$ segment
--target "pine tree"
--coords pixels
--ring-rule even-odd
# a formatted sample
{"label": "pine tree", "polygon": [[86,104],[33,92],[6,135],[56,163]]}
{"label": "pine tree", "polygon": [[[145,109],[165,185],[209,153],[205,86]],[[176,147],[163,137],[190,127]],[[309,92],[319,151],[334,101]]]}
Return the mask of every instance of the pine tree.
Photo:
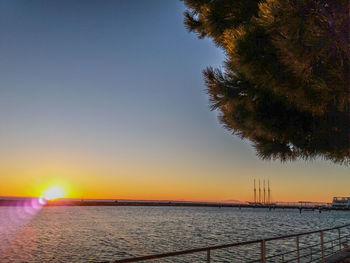
{"label": "pine tree", "polygon": [[209,67],[203,71],[212,109],[218,109],[221,123],[234,134],[250,140],[261,158],[266,159],[294,160],[299,158],[310,159],[321,157],[337,163],[350,164],[350,91],[349,65],[350,61],[349,28],[349,9],[348,0],[183,0],[188,8],[185,14],[185,25],[189,31],[195,32],[200,38],[209,37],[214,43],[225,51],[226,59],[223,71]]}

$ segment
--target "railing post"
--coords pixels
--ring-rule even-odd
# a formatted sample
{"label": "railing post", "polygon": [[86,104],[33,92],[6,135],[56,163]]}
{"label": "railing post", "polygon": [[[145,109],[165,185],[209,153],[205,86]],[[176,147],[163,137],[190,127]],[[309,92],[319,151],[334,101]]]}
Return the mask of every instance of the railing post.
{"label": "railing post", "polygon": [[341,251],[341,237],[340,228],[338,228],[338,232],[339,244],[339,251]]}
{"label": "railing post", "polygon": [[297,254],[297,262],[300,263],[300,258],[299,243],[299,236],[296,236],[296,248],[297,252],[296,250]]}
{"label": "railing post", "polygon": [[320,234],[320,239],[321,249],[322,261],[323,263],[325,259],[324,246],[324,239],[323,232],[321,229]]}
{"label": "railing post", "polygon": [[332,240],[331,244],[332,248],[332,255],[334,252],[334,242]]}
{"label": "railing post", "polygon": [[210,249],[208,249],[207,252],[207,263],[210,263],[211,258],[210,253]]}
{"label": "railing post", "polygon": [[312,247],[310,247],[310,262],[312,262],[312,256],[313,258],[312,251]]}
{"label": "railing post", "polygon": [[265,240],[262,240],[261,243],[261,261],[262,263],[266,263],[266,247]]}

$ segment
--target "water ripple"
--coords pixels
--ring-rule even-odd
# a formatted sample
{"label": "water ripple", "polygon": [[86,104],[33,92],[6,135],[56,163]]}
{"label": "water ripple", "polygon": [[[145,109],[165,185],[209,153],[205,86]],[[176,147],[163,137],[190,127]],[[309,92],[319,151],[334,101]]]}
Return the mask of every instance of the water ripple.
{"label": "water ripple", "polygon": [[[281,210],[269,211],[265,209],[246,209],[197,207],[44,207],[38,213],[27,216],[16,217],[19,208],[13,207],[0,207],[0,262],[11,262],[15,263],[24,262],[32,263],[41,262],[83,262],[110,261],[127,257],[166,252],[177,250],[251,240],[331,227],[344,224],[350,222],[350,212],[325,212],[321,213],[309,211],[301,213],[291,210],[285,211]],[[239,251],[235,248],[218,251],[213,251],[213,262],[228,262],[259,257],[259,251],[257,247],[252,246]],[[163,260],[158,262],[204,262],[205,255],[200,253],[196,255],[179,257],[175,259]],[[267,248],[268,253],[284,251],[293,244],[292,240],[282,243],[276,243]],[[300,240],[301,244],[311,244],[314,240],[312,236],[308,238]]]}

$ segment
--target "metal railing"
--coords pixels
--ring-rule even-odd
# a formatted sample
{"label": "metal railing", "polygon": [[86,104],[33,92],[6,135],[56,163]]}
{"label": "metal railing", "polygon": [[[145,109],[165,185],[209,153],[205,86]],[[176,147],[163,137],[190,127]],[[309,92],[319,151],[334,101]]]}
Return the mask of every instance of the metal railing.
{"label": "metal railing", "polygon": [[[118,260],[112,262],[119,263],[136,262],[161,259],[178,256],[199,253],[205,253],[205,258],[207,263],[210,263],[212,259],[211,252],[217,250],[238,247],[242,248],[242,247],[255,244],[260,251],[259,258],[252,260],[245,260],[244,262],[252,263],[257,262],[265,263],[268,262],[298,262],[296,263],[307,262],[324,261],[326,257],[334,254],[348,247],[348,244],[350,240],[350,224],[342,226],[320,230],[301,233],[263,239],[251,241],[234,243],[186,250],[167,253],[149,255]],[[290,244],[291,239],[295,239],[295,247],[292,246],[290,250],[275,254],[269,255],[267,247],[267,244],[276,241],[289,240]],[[308,237],[308,245],[304,246],[299,240],[304,237]],[[325,234],[329,234],[330,239],[325,239]],[[310,245],[310,241],[317,242]],[[311,236],[313,240],[309,240]],[[349,231],[344,232],[345,229]]]}

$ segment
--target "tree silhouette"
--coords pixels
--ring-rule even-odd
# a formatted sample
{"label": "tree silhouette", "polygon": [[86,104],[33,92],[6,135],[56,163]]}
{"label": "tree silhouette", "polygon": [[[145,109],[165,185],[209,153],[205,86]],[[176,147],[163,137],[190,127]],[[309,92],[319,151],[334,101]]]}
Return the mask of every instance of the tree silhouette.
{"label": "tree silhouette", "polygon": [[348,0],[183,0],[188,8],[185,14],[185,24],[188,30],[197,33],[200,38],[209,37],[225,51],[226,57],[223,70],[208,68],[203,72],[212,108],[218,110],[221,123],[234,134],[250,140],[261,158],[266,159],[294,160],[300,158],[308,160],[317,157],[322,157],[337,163],[350,164],[350,121],[349,108],[350,98],[349,93],[350,87],[349,64],[350,60],[349,29],[349,11]]}

